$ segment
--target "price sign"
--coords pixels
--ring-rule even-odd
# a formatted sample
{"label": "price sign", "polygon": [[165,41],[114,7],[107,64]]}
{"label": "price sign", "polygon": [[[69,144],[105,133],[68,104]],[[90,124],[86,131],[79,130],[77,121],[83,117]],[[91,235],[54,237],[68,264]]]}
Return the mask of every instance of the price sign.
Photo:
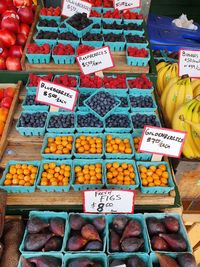
{"label": "price sign", "polygon": [[114,62],[111,54],[110,49],[108,46],[104,46],[104,47],[97,49],[91,51],[76,57],[76,59],[82,72],[85,74],[89,74],[104,70],[110,68],[114,66]]}
{"label": "price sign", "polygon": [[114,0],[114,8],[120,10],[124,10],[136,8],[140,8],[141,6],[141,0]]}
{"label": "price sign", "polygon": [[133,213],[134,211],[135,191],[133,190],[88,190],[83,192],[83,198],[84,212],[91,213]]}
{"label": "price sign", "polygon": [[68,17],[70,17],[77,13],[86,13],[87,15],[88,18],[91,12],[92,4],[85,1],[77,0],[63,0],[62,15]]}
{"label": "price sign", "polygon": [[139,148],[139,151],[142,152],[155,154],[178,158],[181,156],[182,150],[186,136],[186,132],[171,130],[171,129],[155,127],[151,126],[145,126],[141,140]]}
{"label": "price sign", "polygon": [[52,106],[68,110],[73,111],[76,104],[77,99],[78,95],[78,91],[68,88],[49,82],[42,80],[40,80],[37,90],[36,99],[36,101]]}
{"label": "price sign", "polygon": [[200,50],[195,50],[181,49],[179,52],[179,76],[181,76],[187,74],[192,78],[199,78],[200,76]]}

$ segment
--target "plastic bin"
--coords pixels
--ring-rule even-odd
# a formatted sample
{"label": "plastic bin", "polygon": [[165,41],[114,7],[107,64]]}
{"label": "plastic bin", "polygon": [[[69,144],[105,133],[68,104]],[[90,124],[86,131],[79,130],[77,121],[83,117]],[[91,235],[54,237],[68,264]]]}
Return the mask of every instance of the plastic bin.
{"label": "plastic bin", "polygon": [[23,110],[28,111],[47,111],[49,110],[49,106],[47,105],[42,104],[38,105],[27,105],[26,102],[27,96],[32,95],[34,95],[36,98],[36,94],[32,92],[30,92],[28,91],[25,98],[22,103],[22,106]]}
{"label": "plastic bin", "polygon": [[[76,120],[76,116],[74,112],[50,112],[48,115],[46,124],[46,128],[47,132],[59,134],[61,133],[65,134],[69,133],[73,133],[75,130]],[[61,115],[69,116],[73,115],[74,117],[74,125],[70,128],[66,127],[68,128],[49,128],[49,123],[52,116],[59,116]]]}
{"label": "plastic bin", "polygon": [[55,257],[61,260],[62,265],[63,263],[63,257],[62,253],[58,253],[54,252],[55,253],[47,252],[49,253],[45,252],[47,253],[40,252],[36,252],[38,253],[22,253],[24,254],[20,256],[19,262],[17,267],[23,267],[22,264],[22,257],[26,258],[27,259],[34,257],[41,256],[45,256],[43,255],[48,256]]}
{"label": "plastic bin", "polygon": [[[107,116],[106,115],[105,122],[105,132],[108,133],[108,132],[113,133],[128,133],[132,131],[132,126],[131,117],[129,113],[121,111],[116,111],[111,114]],[[107,127],[106,121],[110,116],[114,116],[116,115],[122,115],[127,118],[128,118],[129,122],[129,127],[125,128],[126,127],[121,128],[123,127],[110,127],[112,128]]]}
{"label": "plastic bin", "polygon": [[[150,161],[152,157],[152,154],[147,153],[137,152],[135,149],[135,152],[134,157],[136,161]],[[142,132],[144,131],[140,130],[137,130],[139,131],[134,131],[132,135],[133,139],[135,138],[133,137],[140,137],[142,136]],[[133,143],[134,145],[134,140]]]}
{"label": "plastic bin", "polygon": [[[103,132],[104,128],[104,121],[105,120],[101,119],[89,111],[79,111],[75,114],[77,115],[76,120],[76,128],[77,132],[88,133],[99,133]],[[79,116],[86,116],[87,114],[91,114],[93,115],[102,122],[102,127],[80,127],[79,123],[78,125]]]}
{"label": "plastic bin", "polygon": [[[153,95],[152,96],[151,92],[146,92],[146,89],[145,92],[141,92],[140,90],[140,92],[136,91],[132,92],[134,91],[129,92],[129,99],[131,110],[131,112],[141,112],[139,111],[148,112],[153,112],[157,110],[157,105]],[[153,107],[133,107],[131,104],[131,97],[135,96],[133,97],[138,97],[142,96],[144,97],[146,96],[151,97],[151,98],[153,102]]]}

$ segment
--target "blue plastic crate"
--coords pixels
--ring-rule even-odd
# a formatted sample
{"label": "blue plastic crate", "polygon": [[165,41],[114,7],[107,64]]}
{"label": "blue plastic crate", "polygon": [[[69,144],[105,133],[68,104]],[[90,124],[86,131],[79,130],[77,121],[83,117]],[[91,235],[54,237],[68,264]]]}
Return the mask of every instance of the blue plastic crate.
{"label": "blue plastic crate", "polygon": [[[40,161],[17,161],[11,160],[7,162],[6,167],[3,173],[2,177],[0,181],[0,187],[1,189],[6,191],[9,193],[31,193],[35,191],[36,185],[37,182],[40,165]],[[17,164],[26,164],[33,165],[37,167],[38,167],[38,169],[36,175],[35,181],[33,186],[20,186],[16,185],[8,186],[4,185],[4,182],[6,178],[6,175],[9,171],[10,166],[12,165],[16,165]]]}
{"label": "blue plastic crate", "polygon": [[29,253],[25,252],[27,253],[23,253],[23,255],[21,255],[19,260],[18,265],[17,267],[22,267],[22,257],[26,258],[27,259],[34,257],[34,258],[40,256],[49,256],[57,258],[61,260],[61,264],[63,264],[63,257],[62,253],[56,252],[58,253],[54,252],[55,253],[49,252],[45,252],[47,253],[41,252]]}
{"label": "blue plastic crate", "polygon": [[103,17],[89,17],[94,23],[94,24],[98,23],[101,24],[102,18]]}
{"label": "blue plastic crate", "polygon": [[129,89],[128,88],[129,92],[129,93],[136,92],[136,93],[139,92],[141,93],[146,92],[144,93],[148,92],[146,93],[152,93],[154,90],[154,88],[152,87],[148,89],[136,88],[131,88],[128,82],[128,81],[137,79],[135,78],[128,78],[127,76],[127,85]]}
{"label": "blue plastic crate", "polygon": [[[29,219],[36,217],[37,217],[45,221],[46,222],[50,222],[48,221],[52,218],[61,218],[65,220],[65,234],[64,234],[62,247],[60,251],[55,251],[41,252],[42,253],[40,254],[46,255],[51,254],[51,256],[58,255],[63,255],[60,253],[64,251],[67,235],[68,229],[68,214],[67,212],[63,212],[45,211],[30,211],[29,215]],[[19,248],[20,252],[24,254],[29,255],[33,254],[34,256],[40,252],[36,251],[26,251],[24,247],[25,240],[27,236],[28,232],[27,228],[26,227],[24,234],[23,239]]]}
{"label": "blue plastic crate", "polygon": [[133,66],[131,65],[136,66],[146,66],[148,63],[150,59],[150,54],[149,49],[145,49],[148,50],[148,57],[144,58],[138,57],[128,56],[128,50],[127,52],[128,47],[127,46],[126,53],[126,58],[127,64]]}
{"label": "blue plastic crate", "polygon": [[140,30],[124,30],[124,35],[130,34],[135,35],[141,36],[140,37],[144,35],[144,29]]}
{"label": "blue plastic crate", "polygon": [[[20,127],[19,124],[19,118],[16,125],[16,129],[21,135],[28,136],[43,136],[45,134],[45,130],[47,119],[46,120],[44,127],[36,127],[38,128],[32,127]],[[23,114],[28,114],[26,113],[30,114],[39,113],[35,111],[23,111],[25,112],[21,112],[20,117]],[[49,114],[46,112],[42,112],[41,110],[41,113],[44,113]]]}
{"label": "blue plastic crate", "polygon": [[[170,168],[168,163],[164,161],[156,162],[145,162],[139,161],[135,164],[137,164],[138,171],[140,182],[141,192],[147,194],[166,194],[170,192],[170,191],[174,189],[175,185],[173,180]],[[159,166],[160,164],[164,164],[169,175],[168,182],[168,186],[165,187],[163,186],[146,187],[142,185],[142,180],[140,177],[139,166],[141,165],[147,167],[147,168],[151,166],[151,165],[155,166]]]}
{"label": "blue plastic crate", "polygon": [[30,54],[26,53],[26,57],[27,57],[29,63],[32,64],[49,64],[50,62],[51,57],[51,53],[47,54]]}
{"label": "blue plastic crate", "polygon": [[85,136],[89,136],[93,137],[96,136],[97,138],[101,138],[102,140],[102,153],[94,154],[78,153],[77,154],[75,146],[76,142],[76,139],[80,137],[81,136],[84,134],[76,134],[75,133],[75,138],[73,150],[73,154],[75,158],[80,159],[90,159],[90,158],[94,159],[98,159],[103,157],[105,153],[104,140],[104,135],[102,134],[87,134],[89,133],[85,134],[84,135]]}
{"label": "blue plastic crate", "polygon": [[39,22],[41,21],[39,21],[36,26],[36,28],[38,31],[43,30],[41,31],[46,31],[57,32],[59,28],[59,22],[58,24],[57,22],[58,26],[56,27],[49,27],[39,26]]}
{"label": "blue plastic crate", "polygon": [[[68,133],[73,133],[75,130],[76,120],[76,116],[75,112],[50,112],[48,115],[46,123],[46,128],[47,132],[52,133],[60,134],[61,133],[65,134]],[[74,115],[74,123],[73,127],[69,128],[49,128],[49,122],[52,116],[58,116],[61,115],[65,115],[67,116]]]}
{"label": "blue plastic crate", "polygon": [[[89,111],[78,111],[76,114],[76,128],[77,132],[88,133],[99,133],[103,132],[104,128],[104,121],[95,115]],[[97,117],[100,121],[101,120],[102,124],[102,127],[80,127],[78,124],[78,118],[79,116],[83,116],[89,114],[90,114],[90,113]]]}
{"label": "blue plastic crate", "polygon": [[119,153],[113,154],[115,153],[110,153],[106,152],[106,138],[108,134],[109,136],[109,133],[106,133],[105,136],[105,153],[106,159],[129,159],[133,158],[135,151],[133,143],[132,136],[130,134],[126,134],[126,136],[123,132],[123,134],[117,133],[112,134],[113,138],[119,138],[123,140],[125,139],[129,139],[129,143],[130,143],[132,149],[132,153],[129,154],[125,153]]}
{"label": "blue plastic crate", "polygon": [[91,189],[100,189],[104,187],[105,183],[105,176],[104,172],[105,172],[103,164],[103,160],[101,159],[75,159],[73,162],[73,168],[75,169],[76,166],[81,166],[94,164],[99,163],[102,165],[102,184],[75,184],[75,172],[73,169],[73,174],[71,186],[73,187],[74,191],[79,191]]}
{"label": "blue plastic crate", "polygon": [[51,40],[53,39],[37,39],[37,37],[36,35],[33,39],[36,44],[38,45],[49,44],[51,48],[57,44],[57,39]]}
{"label": "blue plastic crate", "polygon": [[[112,89],[108,92],[113,95],[114,95],[120,99],[122,97],[127,99],[127,105],[126,107],[122,107],[121,104],[116,110],[116,112],[127,112],[127,114],[130,109],[130,106],[128,94],[127,94],[126,90],[122,89]],[[122,105],[122,102],[121,103]]]}
{"label": "blue plastic crate", "polygon": [[143,48],[147,48],[149,44],[147,40],[145,43],[131,43],[126,41],[126,46],[129,47],[136,47],[140,49]]}
{"label": "blue plastic crate", "polygon": [[[157,105],[154,97],[151,92],[137,92],[139,91],[135,92],[131,91],[130,93],[129,91],[129,98],[131,110],[133,112],[141,112],[139,111],[148,112],[153,112],[157,110]],[[151,98],[153,102],[153,107],[133,107],[131,104],[131,100],[130,100],[132,96],[137,97],[141,96],[145,97],[146,96],[151,97]]]}
{"label": "blue plastic crate", "polygon": [[84,101],[84,105],[96,116],[101,119],[103,119],[110,114],[119,106],[120,106],[121,102],[116,96],[114,97],[116,102],[116,105],[102,117],[101,115],[100,115],[95,111],[87,104],[89,100],[90,100],[97,94],[101,92],[109,93],[110,94],[108,90],[104,89],[100,89],[98,90],[92,94],[89,98]]}
{"label": "blue plastic crate", "polygon": [[123,23],[125,24],[134,23],[138,25],[142,25],[143,23],[143,19],[123,19]]}
{"label": "blue plastic crate", "polygon": [[[144,240],[144,247],[140,250],[142,251],[134,252],[129,252],[123,253],[125,252],[121,251],[117,253],[110,250],[110,238],[108,233],[107,237],[107,250],[108,254],[115,255],[115,254],[122,255],[131,255],[137,253],[137,254],[142,252],[145,253],[149,253],[150,249],[149,239],[148,238],[147,229],[144,218],[143,214],[139,214],[139,213],[137,214],[127,214],[121,215],[127,217],[131,220],[137,220],[140,224],[142,228],[142,237]],[[109,229],[112,224],[113,218],[120,215],[108,214],[107,217],[108,228],[108,232],[109,234]]]}
{"label": "blue plastic crate", "polygon": [[[39,173],[36,187],[42,192],[68,192],[70,190],[72,175],[73,169],[72,164],[72,160],[42,160],[41,162],[40,171]],[[51,163],[53,162],[58,166],[65,164],[70,166],[70,173],[69,184],[64,186],[58,186],[60,185],[54,186],[44,186],[40,185],[41,177],[42,177],[42,173],[44,170],[44,164],[48,163],[47,164]]]}
{"label": "blue plastic crate", "polygon": [[36,98],[36,93],[31,92],[27,92],[26,96],[22,103],[22,106],[23,110],[28,111],[47,111],[49,110],[49,106],[47,105],[42,104],[40,105],[27,105],[26,102],[27,96],[32,95],[34,95]]}
{"label": "blue plastic crate", "polygon": [[[188,237],[186,229],[182,219],[181,215],[180,215],[176,213],[144,213],[145,222],[145,224],[147,219],[147,218],[154,217],[158,219],[164,219],[166,217],[171,216],[177,219],[179,223],[180,227],[180,230],[177,232],[182,235],[185,240],[187,244],[187,248],[185,252],[189,252],[192,253],[192,251],[193,251],[190,243]],[[173,255],[175,251],[163,251],[161,252],[167,254],[165,253],[173,252]],[[151,246],[151,243],[150,245],[150,252],[154,252],[154,251]],[[147,232],[148,232],[147,224],[146,223]],[[149,238],[150,240],[150,237],[148,233]]]}
{"label": "blue plastic crate", "polygon": [[[135,149],[135,152],[134,157],[136,161],[150,161],[152,157],[152,154],[147,153],[137,152]],[[141,137],[142,135],[142,130],[137,130],[139,131],[134,131],[132,135],[133,139],[135,138],[133,137]],[[133,143],[134,145],[134,140]]]}
{"label": "blue plastic crate", "polygon": [[102,12],[103,7],[101,6],[97,6],[99,7],[92,6],[92,10],[94,10],[100,13]]}
{"label": "blue plastic crate", "polygon": [[137,170],[137,168],[134,160],[127,160],[126,158],[124,159],[115,159],[105,160],[105,173],[106,171],[105,177],[107,177],[107,173],[106,166],[107,163],[111,163],[118,162],[120,164],[124,163],[129,164],[131,164],[133,166],[135,174],[135,179],[134,177],[135,183],[135,185],[131,185],[115,184],[109,184],[107,178],[105,178],[106,184],[106,188],[110,189],[114,189],[129,190],[134,190],[139,187],[139,180]]}
{"label": "blue plastic crate", "polygon": [[80,43],[80,39],[76,41],[66,40],[57,39],[58,45],[59,43],[65,45],[69,44],[76,49],[77,49]]}
{"label": "blue plastic crate", "polygon": [[118,34],[122,34],[123,33],[123,29],[118,30],[116,29],[104,29],[102,26],[102,30],[103,34],[107,34],[111,33]]}
{"label": "blue plastic crate", "polygon": [[51,20],[55,20],[56,22],[60,22],[61,20],[61,16],[48,16],[40,15],[40,19],[44,20],[42,19]]}
{"label": "blue plastic crate", "polygon": [[125,43],[126,45],[125,41],[123,42],[115,42],[117,41],[113,42],[110,42],[104,41],[104,44],[108,46],[109,46],[111,51],[123,51],[125,48]]}
{"label": "blue plastic crate", "polygon": [[[112,18],[104,18],[102,14],[102,22],[108,23],[111,24],[114,22],[118,23],[118,24],[122,23],[122,18],[118,19]],[[105,13],[104,11],[103,15]]]}
{"label": "blue plastic crate", "polygon": [[[70,154],[48,154],[44,153],[44,151],[47,146],[48,142],[48,138],[54,138],[58,136],[66,136],[66,134],[58,134],[50,133],[46,133],[43,140],[43,144],[41,150],[41,154],[42,158],[52,160],[61,160],[68,159],[72,158],[72,154],[73,148],[72,150]],[[74,144],[74,141],[73,139],[72,148]],[[67,136],[70,136],[68,133]],[[72,138],[74,139],[74,137]]]}
{"label": "blue plastic crate", "polygon": [[[114,112],[105,118],[105,132],[108,133],[108,132],[113,133],[128,133],[132,131],[132,124],[130,114],[126,112],[120,111],[116,111]],[[120,115],[118,114],[128,117],[128,118],[130,122],[130,126],[128,128],[122,127],[124,128],[118,127],[114,127],[108,128],[106,124],[106,120],[109,116],[116,115]]]}
{"label": "blue plastic crate", "polygon": [[91,19],[92,23],[90,25],[82,30],[78,30],[70,25],[68,22],[69,19],[72,19],[70,18],[66,19],[65,21],[66,27],[67,28],[69,32],[71,32],[75,35],[80,38],[85,35],[85,34],[91,30],[94,24],[94,23]]}
{"label": "blue plastic crate", "polygon": [[[141,110],[142,111],[135,112],[130,114],[131,118],[132,128],[137,131],[139,130],[143,130],[143,127],[142,129],[140,128],[135,128],[132,121],[132,116],[136,115],[137,113],[141,114],[145,114],[149,116],[151,115],[155,115],[156,117],[157,128],[158,127],[162,126],[161,125],[159,118],[156,112],[145,112]],[[150,123],[149,125],[151,125]]]}
{"label": "blue plastic crate", "polygon": [[84,41],[82,38],[82,41],[81,41],[83,45],[93,46],[93,47],[97,48],[101,48],[103,46],[104,42],[105,41]]}
{"label": "blue plastic crate", "polygon": [[[28,78],[28,80],[25,87],[26,87],[26,88],[28,92],[32,92],[36,94],[37,87],[33,87],[29,86],[30,80],[30,78]],[[47,76],[45,75],[37,75],[40,76],[42,78],[43,76]]]}
{"label": "blue plastic crate", "polygon": [[125,261],[134,256],[136,256],[143,261],[146,267],[152,267],[152,265],[150,261],[150,256],[146,253],[131,253],[131,255],[128,253],[123,252],[125,253],[121,254],[123,253],[116,253],[112,255],[109,255],[108,258],[108,267],[110,266],[113,260],[120,260]]}
{"label": "blue plastic crate", "polygon": [[55,64],[74,64],[75,62],[75,55],[62,55],[64,56],[58,55],[53,55],[52,53],[52,57]]}
{"label": "blue plastic crate", "polygon": [[[79,251],[69,251],[67,248],[67,244],[66,242],[65,250],[64,252],[68,254],[65,254],[67,259],[69,258],[69,255],[73,255],[73,258],[77,258],[78,256],[83,257],[87,252],[87,256],[88,255],[96,257],[94,259],[97,257],[99,258],[100,255],[105,255],[101,252],[105,252],[106,250],[106,242],[107,228],[107,224],[106,222],[104,230],[101,233],[100,231],[100,236],[102,240],[103,245],[103,249],[98,251],[94,251],[88,250],[85,251],[84,249]],[[87,221],[87,222],[92,224],[92,220],[95,218],[100,217],[104,217],[106,221],[106,215],[102,214],[94,214],[78,213],[81,217]],[[67,234],[68,238],[70,235],[71,229],[69,224],[68,231],[68,236]],[[71,212],[73,213],[69,213],[69,222],[70,220],[70,216],[78,214]],[[79,253],[81,254],[78,254]]]}
{"label": "blue plastic crate", "polygon": [[103,13],[107,13],[105,12],[110,11],[114,12],[115,11],[114,7],[103,7],[102,12]]}

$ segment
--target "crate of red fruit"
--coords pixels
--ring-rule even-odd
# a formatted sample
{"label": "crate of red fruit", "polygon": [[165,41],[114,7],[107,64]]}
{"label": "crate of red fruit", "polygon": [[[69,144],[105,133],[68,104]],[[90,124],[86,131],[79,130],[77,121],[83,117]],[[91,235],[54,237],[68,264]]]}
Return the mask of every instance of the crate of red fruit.
{"label": "crate of red fruit", "polygon": [[55,46],[52,51],[52,57],[54,61],[55,64],[73,64],[75,61],[75,50],[70,44],[66,45],[62,44],[59,44]]}
{"label": "crate of red fruit", "polygon": [[51,7],[47,8],[43,7],[42,9],[41,7],[40,14],[40,18],[43,19],[50,20],[54,20],[58,22],[62,21],[61,20],[61,11],[60,7],[56,7],[56,8]]}
{"label": "crate of red fruit", "polygon": [[39,171],[40,165],[40,161],[17,161],[10,160],[7,164],[2,176],[0,183],[0,188],[8,192],[15,193],[17,193],[34,192],[36,187],[36,183]]}
{"label": "crate of red fruit", "polygon": [[57,32],[58,31],[59,23],[54,20],[40,19],[36,26],[37,30],[40,31],[40,30],[45,31]]}
{"label": "crate of red fruit", "polygon": [[66,26],[69,32],[71,32],[75,35],[80,38],[92,29],[94,23],[92,19],[87,18],[87,14],[85,13],[78,13],[74,15],[66,20],[65,21]]}
{"label": "crate of red fruit", "polygon": [[130,33],[126,35],[125,34],[126,41],[126,45],[129,47],[146,48],[148,46],[148,42],[145,37],[146,36],[143,36],[135,35]]}
{"label": "crate of red fruit", "polygon": [[108,91],[108,90],[101,89],[96,92],[92,94],[89,98],[84,101],[85,106],[89,108],[93,114],[94,113],[98,118],[102,119],[104,118],[114,111],[121,103],[121,101],[115,96],[111,95]]}
{"label": "crate of red fruit", "polygon": [[118,22],[114,21],[113,23],[109,23],[103,22],[102,25],[102,30],[103,34],[107,34],[111,33],[118,34],[122,34],[123,30],[123,24],[120,23],[122,22]]}
{"label": "crate of red fruit", "polygon": [[[76,259],[80,257],[85,260],[87,254],[88,260],[86,259],[86,264],[89,259],[90,260],[89,264],[85,266],[84,262],[77,262],[72,265],[69,260],[67,262],[68,264],[64,266],[81,266],[79,267],[87,266],[91,266],[106,267],[107,265],[105,254],[101,254],[100,252],[105,252],[106,246],[107,224],[106,220],[106,216],[102,214],[96,214],[70,213],[69,215],[68,236],[67,234],[68,239],[66,244],[65,253],[67,252],[65,259],[67,258],[71,259],[72,258]],[[94,265],[90,261],[95,261]],[[80,254],[76,253],[79,252]]]}
{"label": "crate of red fruit", "polygon": [[99,11],[92,9],[90,13],[90,19],[92,19],[94,23],[101,23],[101,11]]}
{"label": "crate of red fruit", "polygon": [[54,78],[53,82],[56,84],[70,88],[70,87],[75,88],[77,88],[79,85],[79,80],[78,76],[68,75],[69,74],[66,74],[62,75],[56,75]]}
{"label": "crate of red fruit", "polygon": [[53,77],[54,76],[50,73],[47,75],[36,75],[32,73],[30,73],[29,76],[26,86],[26,89],[30,92],[35,92],[36,94],[36,90],[40,80],[42,79],[46,81],[51,81]]}
{"label": "crate of red fruit", "polygon": [[[163,253],[163,255],[167,255],[167,253],[173,253],[170,255],[177,255],[177,253],[180,255],[184,255],[184,253],[190,252],[191,254],[192,250],[189,240],[186,229],[183,222],[182,218],[179,214],[175,213],[152,213],[154,214],[148,213],[144,214],[146,224],[151,245],[151,252]],[[173,265],[176,266],[190,266],[188,261],[186,265]],[[170,263],[169,266],[173,266]],[[195,266],[197,265],[190,265]]]}
{"label": "crate of red fruit", "polygon": [[93,46],[85,45],[81,44],[81,46],[80,44],[76,51],[77,55],[79,56],[90,51],[94,50],[95,48]]}
{"label": "crate of red fruit", "polygon": [[49,44],[38,45],[34,43],[28,45],[26,56],[30,64],[46,64],[50,63],[51,54],[50,52],[50,48]]}
{"label": "crate of red fruit", "polygon": [[104,37],[104,41],[105,45],[108,45],[109,46],[111,51],[123,51],[125,48],[126,40],[125,42],[125,38],[122,34],[118,34],[110,33],[109,34],[105,34]]}
{"label": "crate of red fruit", "polygon": [[118,74],[115,76],[116,75],[110,76],[104,76],[103,80],[104,86],[107,89],[123,89],[124,91],[128,91],[128,89],[126,79],[126,75],[124,74]]}
{"label": "crate of red fruit", "polygon": [[91,45],[96,48],[101,48],[103,45],[104,41],[103,34],[99,33],[88,33],[82,37],[81,41],[83,45]]}
{"label": "crate of red fruit", "polygon": [[129,34],[141,36],[144,35],[144,29],[142,25],[138,25],[137,23],[133,23],[127,20],[128,21],[124,21],[123,24],[124,33],[125,35]]}
{"label": "crate of red fruit", "polygon": [[129,90],[129,92],[133,91],[138,92],[147,92],[152,93],[153,91],[154,90],[152,81],[144,74],[141,74],[140,76],[133,78],[128,78],[127,76],[127,83]]}
{"label": "crate of red fruit", "polygon": [[23,110],[30,111],[48,111],[49,109],[49,105],[46,105],[39,102],[35,101],[36,97],[36,93],[34,92],[27,92],[26,96],[22,103],[22,106]]}
{"label": "crate of red fruit", "polygon": [[82,73],[80,73],[80,86],[79,86],[81,92],[82,92],[81,90],[84,89],[88,89],[90,90],[103,88],[103,78],[100,77],[96,75],[86,75]]}
{"label": "crate of red fruit", "polygon": [[127,133],[131,132],[132,128],[131,119],[130,115],[128,112],[120,111],[116,111],[110,114],[111,115],[106,116],[105,123],[105,132],[118,133]]}
{"label": "crate of red fruit", "polygon": [[46,126],[47,131],[53,133],[73,133],[75,130],[75,122],[76,118],[75,113],[69,112],[52,112],[48,114],[48,116]]}
{"label": "crate of red fruit", "polygon": [[149,49],[147,49],[143,48],[139,49],[136,47],[132,47],[128,46],[126,51],[126,55],[127,63],[128,65],[139,66],[146,66],[148,63],[150,59],[150,53]]}
{"label": "crate of red fruit", "polygon": [[48,112],[25,111],[21,113],[21,114],[16,125],[16,128],[18,132],[22,135],[27,136],[43,136],[45,133],[45,129],[47,116]]}
{"label": "crate of red fruit", "polygon": [[57,32],[45,31],[40,30],[42,31],[37,32],[33,38],[34,42],[38,45],[48,44],[52,47],[56,45],[57,43],[58,34]]}
{"label": "crate of red fruit", "polygon": [[143,15],[138,13],[133,12],[129,10],[127,10],[123,12],[122,17],[125,23],[126,22],[127,24],[127,21],[130,22],[134,23],[138,25],[141,25],[143,22]]}
{"label": "crate of red fruit", "polygon": [[109,10],[104,12],[103,14],[102,21],[106,23],[113,23],[115,21],[119,23],[122,22],[122,18],[120,13],[117,9],[115,10]]}
{"label": "crate of red fruit", "polygon": [[75,114],[77,115],[76,120],[76,128],[77,132],[88,133],[99,133],[103,132],[104,128],[104,121],[89,111],[79,111]]}
{"label": "crate of red fruit", "polygon": [[79,38],[72,33],[67,31],[68,32],[63,32],[59,33],[58,38],[58,44],[60,43],[65,45],[70,44],[72,47],[77,48],[80,43],[80,38]]}
{"label": "crate of red fruit", "polygon": [[129,92],[129,98],[131,110],[133,112],[141,112],[139,111],[148,112],[153,112],[157,110],[157,106],[154,98],[150,92],[135,92],[131,91],[133,92]]}
{"label": "crate of red fruit", "polygon": [[133,129],[138,130],[144,129],[145,125],[160,127],[161,125],[159,118],[156,112],[145,112],[141,110],[142,111],[132,113],[131,116],[132,125]]}

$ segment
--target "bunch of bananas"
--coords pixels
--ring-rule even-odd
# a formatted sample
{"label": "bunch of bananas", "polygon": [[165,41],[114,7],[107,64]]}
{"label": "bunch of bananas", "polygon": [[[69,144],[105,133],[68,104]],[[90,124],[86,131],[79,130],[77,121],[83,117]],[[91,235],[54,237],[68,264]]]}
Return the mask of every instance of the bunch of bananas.
{"label": "bunch of bananas", "polygon": [[195,98],[197,96],[200,95],[200,79],[195,79],[197,80],[193,80],[191,84],[193,90],[193,94]]}
{"label": "bunch of bananas", "polygon": [[172,120],[172,128],[178,130],[187,132],[187,134],[185,142],[183,147],[183,151],[182,151],[185,157],[190,158],[200,158],[200,99],[199,101],[197,97],[183,104],[176,110]]}

